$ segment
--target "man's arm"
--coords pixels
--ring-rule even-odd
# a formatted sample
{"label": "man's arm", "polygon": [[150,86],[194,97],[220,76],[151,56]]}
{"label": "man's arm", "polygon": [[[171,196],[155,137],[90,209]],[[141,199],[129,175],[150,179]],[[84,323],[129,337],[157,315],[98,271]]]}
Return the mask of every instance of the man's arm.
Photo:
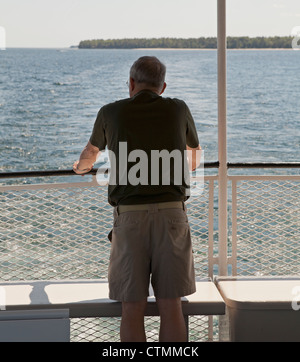
{"label": "man's arm", "polygon": [[199,145],[195,148],[190,148],[187,144],[186,149],[187,147],[187,155],[189,162],[189,170],[191,171],[195,171],[197,167],[199,167],[201,160],[201,156],[202,150],[200,145]]}
{"label": "man's arm", "polygon": [[73,165],[73,171],[77,174],[83,175],[84,174],[90,171],[93,167],[93,166],[101,152],[100,151],[98,147],[91,145],[90,140],[83,150],[78,161],[76,161]]}

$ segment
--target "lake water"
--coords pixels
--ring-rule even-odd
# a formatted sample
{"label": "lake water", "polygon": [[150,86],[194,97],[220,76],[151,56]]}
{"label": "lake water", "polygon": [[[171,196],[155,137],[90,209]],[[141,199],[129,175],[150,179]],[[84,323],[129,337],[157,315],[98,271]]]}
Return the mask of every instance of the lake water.
{"label": "lake water", "polygon": [[[1,155],[0,172],[32,170],[61,169],[70,169],[88,140],[99,108],[105,104],[128,96],[127,80],[130,66],[141,55],[156,55],[167,65],[167,89],[164,95],[170,97],[177,97],[187,101],[195,120],[201,144],[205,151],[205,161],[214,161],[218,160],[217,142],[217,52],[213,50],[91,50],[65,49],[8,49],[0,52],[0,149]],[[300,130],[300,95],[299,76],[300,52],[290,50],[240,50],[228,50],[228,158],[230,162],[299,162]]]}

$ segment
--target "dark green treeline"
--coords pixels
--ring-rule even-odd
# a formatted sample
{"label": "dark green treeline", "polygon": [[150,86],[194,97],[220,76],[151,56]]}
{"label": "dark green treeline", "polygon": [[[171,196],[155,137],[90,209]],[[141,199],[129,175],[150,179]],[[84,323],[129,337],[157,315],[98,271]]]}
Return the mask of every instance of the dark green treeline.
{"label": "dark green treeline", "polygon": [[[146,48],[180,48],[203,49],[217,49],[217,38],[213,37],[201,37],[199,38],[144,38],[122,39],[110,39],[106,40],[100,39],[80,41],[79,48],[84,49],[88,48],[91,49],[123,49]],[[273,37],[256,37],[252,38],[248,37],[227,37],[227,46],[229,49],[274,48],[292,48],[291,44],[292,42],[292,37],[282,37],[277,36]]]}

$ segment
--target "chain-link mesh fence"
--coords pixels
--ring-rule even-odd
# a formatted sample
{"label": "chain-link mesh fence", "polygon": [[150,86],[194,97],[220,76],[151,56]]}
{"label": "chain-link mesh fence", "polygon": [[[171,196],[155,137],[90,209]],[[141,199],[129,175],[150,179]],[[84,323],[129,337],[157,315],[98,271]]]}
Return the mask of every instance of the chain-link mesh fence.
{"label": "chain-link mesh fence", "polygon": [[237,182],[237,218],[236,222],[237,228],[236,238],[237,268],[237,275],[299,275],[300,271],[300,202],[299,193],[300,179],[294,178],[284,180],[274,178],[258,180],[241,180]]}

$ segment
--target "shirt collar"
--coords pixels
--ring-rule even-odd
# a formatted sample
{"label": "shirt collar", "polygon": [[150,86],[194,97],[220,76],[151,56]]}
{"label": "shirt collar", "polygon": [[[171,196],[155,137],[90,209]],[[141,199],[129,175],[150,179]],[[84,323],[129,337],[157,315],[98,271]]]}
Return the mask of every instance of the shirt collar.
{"label": "shirt collar", "polygon": [[135,98],[140,95],[144,93],[148,94],[154,97],[160,97],[159,95],[151,90],[147,89],[143,89],[133,96],[133,98]]}

